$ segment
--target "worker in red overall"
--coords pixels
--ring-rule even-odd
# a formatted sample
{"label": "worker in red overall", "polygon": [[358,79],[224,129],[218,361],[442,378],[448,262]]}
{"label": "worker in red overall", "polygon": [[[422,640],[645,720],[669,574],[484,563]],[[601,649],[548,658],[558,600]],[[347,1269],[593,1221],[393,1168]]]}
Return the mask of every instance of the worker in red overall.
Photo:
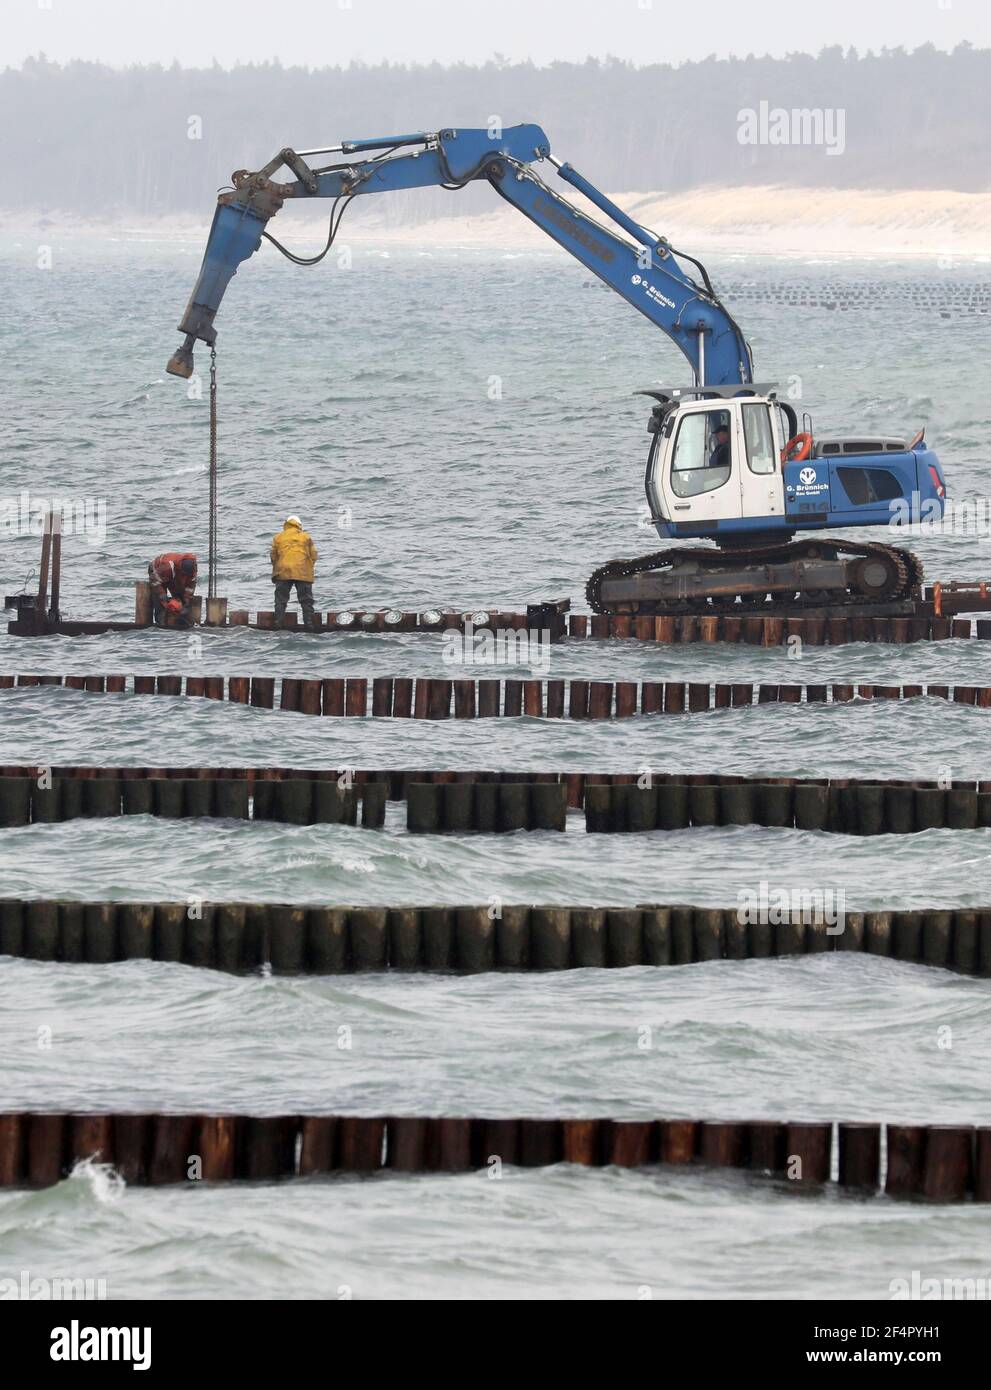
{"label": "worker in red overall", "polygon": [[156,557],[148,566],[148,574],[151,591],[154,624],[165,626],[169,620],[169,615],[173,615],[173,621],[188,618],[190,601],[195,591],[198,571],[197,557],[193,553],[168,552]]}

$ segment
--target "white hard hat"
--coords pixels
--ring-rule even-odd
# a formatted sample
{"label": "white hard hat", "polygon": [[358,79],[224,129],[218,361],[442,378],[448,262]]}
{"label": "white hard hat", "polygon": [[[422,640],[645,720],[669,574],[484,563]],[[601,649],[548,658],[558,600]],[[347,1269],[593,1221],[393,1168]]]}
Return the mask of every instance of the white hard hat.
{"label": "white hard hat", "polygon": [[302,526],[301,518],[294,514],[287,517],[285,524],[294,524]]}

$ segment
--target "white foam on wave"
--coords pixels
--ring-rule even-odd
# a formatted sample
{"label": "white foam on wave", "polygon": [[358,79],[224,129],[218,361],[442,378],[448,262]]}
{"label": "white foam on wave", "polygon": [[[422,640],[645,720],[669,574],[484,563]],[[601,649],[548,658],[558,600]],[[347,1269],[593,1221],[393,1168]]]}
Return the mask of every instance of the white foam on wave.
{"label": "white foam on wave", "polygon": [[108,1205],[121,1199],[126,1189],[126,1183],[122,1175],[110,1163],[101,1163],[92,1157],[76,1162],[69,1175],[69,1181],[80,1181],[88,1183],[91,1192],[98,1202]]}

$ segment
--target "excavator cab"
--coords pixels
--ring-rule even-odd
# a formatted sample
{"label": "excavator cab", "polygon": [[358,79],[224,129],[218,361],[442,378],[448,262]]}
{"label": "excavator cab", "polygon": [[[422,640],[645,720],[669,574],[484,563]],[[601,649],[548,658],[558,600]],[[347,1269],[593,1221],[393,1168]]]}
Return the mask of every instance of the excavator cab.
{"label": "excavator cab", "polygon": [[790,421],[778,403],[768,394],[732,395],[708,390],[681,389],[677,396],[660,395],[651,420],[653,436],[644,483],[654,522],[661,536],[702,536],[718,540],[744,534],[751,544],[762,534],[773,540],[786,539],[791,529],[785,514],[785,490],[780,454],[790,435],[785,432],[796,419],[789,406]]}
{"label": "excavator cab", "polygon": [[810,432],[799,432],[795,409],[776,398],[770,387],[670,388],[645,393],[657,398],[648,428],[653,435],[644,485],[654,524],[662,537],[702,537],[728,548],[787,541],[799,530],[869,525],[886,526],[913,519],[934,519],[942,515],[945,487],[939,461],[920,433],[910,443],[894,437],[832,437],[815,440]]}

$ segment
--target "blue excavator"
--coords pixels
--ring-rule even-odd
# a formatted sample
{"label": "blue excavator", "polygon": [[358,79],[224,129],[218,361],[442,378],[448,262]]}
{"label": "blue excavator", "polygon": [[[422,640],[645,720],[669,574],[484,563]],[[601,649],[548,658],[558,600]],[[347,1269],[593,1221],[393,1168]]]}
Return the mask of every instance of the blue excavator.
{"label": "blue excavator", "polygon": [[[267,240],[295,264],[314,265],[328,253],[351,198],[424,186],[456,190],[482,180],[662,330],[689,360],[691,384],[642,391],[651,401],[645,489],[652,522],[664,540],[715,541],[716,550],[690,544],[605,563],[588,580],[586,596],[595,612],[662,612],[704,608],[897,604],[919,597],[923,569],[913,553],[876,542],[858,542],[820,534],[837,529],[888,526],[907,519],[939,519],[946,487],[939,461],[920,431],[910,441],[868,433],[816,439],[806,416],[801,430],[794,407],[768,383],[755,383],[750,347],[702,264],[632,218],[568,164],[553,157],[544,130],[532,123],[506,128],[487,127],[362,139],[300,152],[285,147],[259,171],[238,170],[219,198],[200,274],[178,329],[186,336],[166,369],[181,378],[192,375],[194,342],[216,343],[215,315],[236,268]],[[311,259],[294,255],[271,236],[267,225],[287,200],[332,199],[326,247]],[[532,166],[545,162],[620,230],[609,229],[549,186]],[[275,182],[272,176],[285,167],[293,181]]]}

